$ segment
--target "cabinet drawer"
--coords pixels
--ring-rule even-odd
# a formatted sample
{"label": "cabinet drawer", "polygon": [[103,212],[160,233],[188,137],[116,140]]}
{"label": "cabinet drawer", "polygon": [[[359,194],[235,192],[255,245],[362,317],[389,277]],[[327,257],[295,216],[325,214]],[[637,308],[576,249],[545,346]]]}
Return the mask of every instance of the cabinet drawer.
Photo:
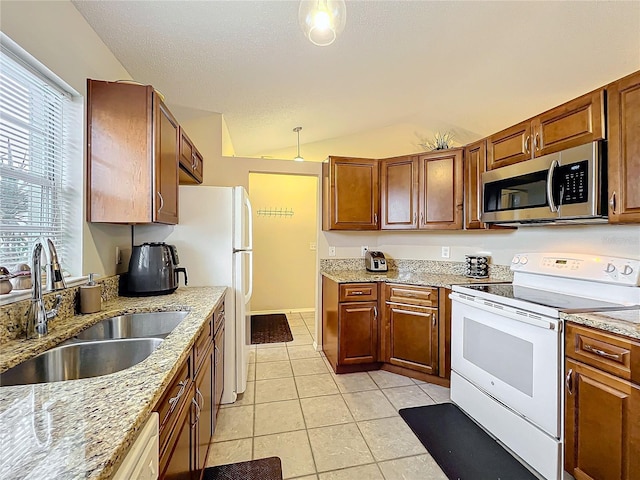
{"label": "cabinet drawer", "polygon": [[387,284],[387,291],[386,300],[393,303],[414,305],[428,307],[438,307],[438,288],[392,284]]}
{"label": "cabinet drawer", "polygon": [[352,301],[366,301],[377,300],[377,283],[352,283],[348,284],[340,284],[339,297],[339,302]]}
{"label": "cabinet drawer", "polygon": [[568,323],[566,330],[566,356],[635,383],[640,383],[640,343],[595,329],[576,325]]}
{"label": "cabinet drawer", "polygon": [[165,392],[163,396],[154,409],[159,415],[159,421],[160,453],[164,449],[166,440],[167,440],[175,424],[182,405],[187,401],[189,389],[191,381],[191,357],[189,357],[182,366]]}
{"label": "cabinet drawer", "polygon": [[225,305],[226,304],[222,303],[215,312],[214,315],[214,322],[213,331],[214,335],[217,333],[220,328],[224,323],[225,319]]}
{"label": "cabinet drawer", "polygon": [[204,358],[213,341],[213,330],[212,332],[213,317],[210,317],[207,322],[205,327],[198,337],[194,345],[194,375],[196,375]]}

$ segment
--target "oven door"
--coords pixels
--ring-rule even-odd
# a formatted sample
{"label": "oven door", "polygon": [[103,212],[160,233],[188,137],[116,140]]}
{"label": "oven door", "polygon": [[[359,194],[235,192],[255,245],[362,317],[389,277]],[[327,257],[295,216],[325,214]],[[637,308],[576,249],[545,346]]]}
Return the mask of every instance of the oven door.
{"label": "oven door", "polygon": [[455,372],[553,437],[561,438],[561,399],[560,394],[561,370],[561,322],[556,319],[526,312],[507,306],[498,306],[479,298],[452,292],[451,367]]}

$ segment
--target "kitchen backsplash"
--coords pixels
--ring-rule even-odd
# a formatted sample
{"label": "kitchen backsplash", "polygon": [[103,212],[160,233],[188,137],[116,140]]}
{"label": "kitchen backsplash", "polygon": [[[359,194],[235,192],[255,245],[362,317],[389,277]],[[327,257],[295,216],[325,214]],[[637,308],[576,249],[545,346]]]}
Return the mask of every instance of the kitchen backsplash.
{"label": "kitchen backsplash", "polygon": [[[448,262],[429,260],[416,260],[387,258],[387,264],[389,269],[405,272],[439,274],[465,275],[466,266],[465,262]],[[356,270],[365,269],[364,258],[350,258],[346,259],[320,259],[320,270],[327,271]],[[509,266],[493,264],[489,263],[489,274],[492,280],[500,280],[511,281],[513,276]]]}
{"label": "kitchen backsplash", "polygon": [[[0,307],[0,345],[25,335],[25,313],[29,306],[30,298]],[[74,286],[63,290],[44,294],[45,308],[49,309],[53,307],[57,295],[61,295],[62,299],[57,316],[51,320],[49,325],[53,327],[62,322],[67,318],[78,314],[79,290],[79,286]],[[103,302],[110,300],[118,296],[118,291],[119,275],[99,279],[95,282],[101,285],[101,296]]]}

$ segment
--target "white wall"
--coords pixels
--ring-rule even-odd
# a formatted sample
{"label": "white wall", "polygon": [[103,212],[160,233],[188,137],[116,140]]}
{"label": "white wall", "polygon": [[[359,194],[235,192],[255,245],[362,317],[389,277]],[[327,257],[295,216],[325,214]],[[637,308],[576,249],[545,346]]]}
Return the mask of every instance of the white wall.
{"label": "white wall", "polygon": [[[69,1],[4,1],[0,2],[0,29],[14,41],[84,97],[86,93],[86,78],[115,80],[132,78]],[[85,274],[92,272],[109,275],[115,274],[115,245],[129,245],[129,227],[123,226],[88,224],[85,220],[83,207],[81,224],[82,238],[82,255],[81,271],[73,271],[72,274]],[[84,155],[78,155],[78,164],[74,167],[83,174],[76,177],[79,184],[78,189],[84,198]],[[84,128],[79,126],[82,130],[80,144],[84,150],[86,142]],[[83,110],[81,125],[84,125],[85,114]],[[70,262],[74,265],[80,262]]]}

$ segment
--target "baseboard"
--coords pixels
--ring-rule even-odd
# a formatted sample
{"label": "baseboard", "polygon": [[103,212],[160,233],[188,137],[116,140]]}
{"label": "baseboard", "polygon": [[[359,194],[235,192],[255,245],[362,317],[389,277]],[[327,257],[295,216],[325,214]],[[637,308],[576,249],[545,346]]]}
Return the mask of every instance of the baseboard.
{"label": "baseboard", "polygon": [[251,313],[253,315],[264,315],[268,314],[287,313],[310,313],[315,312],[315,308],[285,309],[271,310],[252,310]]}

